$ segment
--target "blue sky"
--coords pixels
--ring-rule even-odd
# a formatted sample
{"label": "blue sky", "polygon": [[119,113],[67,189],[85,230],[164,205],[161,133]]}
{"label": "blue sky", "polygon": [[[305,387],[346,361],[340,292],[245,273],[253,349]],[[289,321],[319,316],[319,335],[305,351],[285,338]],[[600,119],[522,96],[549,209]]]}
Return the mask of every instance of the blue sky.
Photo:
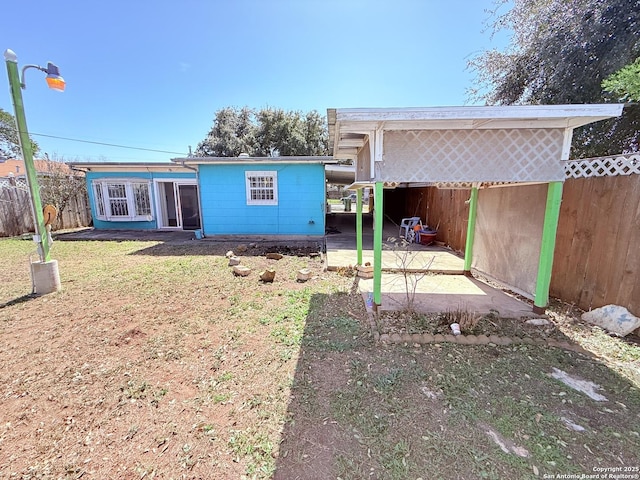
{"label": "blue sky", "polygon": [[[509,38],[504,34],[492,38],[485,25],[493,0],[114,0],[106,2],[78,0],[4,2],[1,51],[11,48],[18,56],[19,65],[56,63],[68,85],[64,94],[48,90],[42,73],[28,69],[23,94],[29,132],[40,134],[173,152],[160,153],[80,143],[33,135],[43,152],[72,161],[163,161],[185,154],[207,135],[216,111],[227,106],[271,107],[302,111],[317,110],[325,116],[327,108],[444,106],[468,104],[466,89],[472,86],[473,74],[466,69],[468,59],[489,48],[504,49]],[[0,75],[0,108],[13,113],[6,71]]]}

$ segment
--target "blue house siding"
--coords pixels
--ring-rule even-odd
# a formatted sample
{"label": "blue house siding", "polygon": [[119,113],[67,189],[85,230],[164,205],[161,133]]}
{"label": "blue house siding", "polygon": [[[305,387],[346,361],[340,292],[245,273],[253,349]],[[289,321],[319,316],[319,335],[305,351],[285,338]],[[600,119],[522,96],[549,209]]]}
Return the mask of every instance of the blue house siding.
{"label": "blue house siding", "polygon": [[[155,187],[152,180],[159,179],[196,179],[195,173],[167,172],[133,172],[124,170],[119,172],[109,172],[87,171],[85,175],[93,220],[94,228],[99,229],[157,229]],[[107,221],[98,219],[96,205],[95,192],[92,186],[92,181],[106,178],[125,179],[144,179],[151,182],[150,189],[150,198],[153,217],[152,221]]]}
{"label": "blue house siding", "polygon": [[[199,171],[204,235],[225,235],[238,234],[323,236],[325,232],[324,214],[325,196],[325,173],[323,164],[258,164],[238,163],[237,165],[225,164],[199,164]],[[277,205],[247,205],[246,178],[244,173],[248,171],[277,171],[277,179],[278,201]]]}

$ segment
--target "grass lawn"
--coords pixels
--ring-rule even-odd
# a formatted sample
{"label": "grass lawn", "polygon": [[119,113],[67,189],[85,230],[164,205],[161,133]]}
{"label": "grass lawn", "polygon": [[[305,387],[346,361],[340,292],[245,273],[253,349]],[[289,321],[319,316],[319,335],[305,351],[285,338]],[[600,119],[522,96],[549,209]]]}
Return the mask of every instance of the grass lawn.
{"label": "grass lawn", "polygon": [[[234,277],[224,253],[238,245],[196,241],[173,244],[153,242],[54,242],[52,256],[59,261],[63,291],[32,298],[28,262],[34,244],[28,240],[0,239],[0,478],[121,478],[128,479],[161,478],[394,479],[557,478],[558,474],[602,474],[608,468],[616,474],[640,475],[640,348],[576,322],[568,311],[557,310],[553,317],[570,338],[592,353],[588,355],[539,346],[381,345],[373,343],[355,278],[324,270],[321,257],[286,255],[280,260],[269,260],[258,247],[239,254],[243,264],[254,269],[248,277]],[[597,401],[549,376],[556,368],[578,379],[596,383],[605,401]],[[277,271],[274,283],[260,283],[257,272],[271,267]],[[308,267],[315,277],[305,283],[296,282],[296,272]]]}

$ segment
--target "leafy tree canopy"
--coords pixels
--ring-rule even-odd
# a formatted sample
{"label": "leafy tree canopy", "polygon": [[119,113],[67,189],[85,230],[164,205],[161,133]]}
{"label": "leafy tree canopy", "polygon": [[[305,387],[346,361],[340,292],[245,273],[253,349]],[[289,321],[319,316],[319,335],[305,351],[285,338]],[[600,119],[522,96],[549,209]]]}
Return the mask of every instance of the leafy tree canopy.
{"label": "leafy tree canopy", "polygon": [[622,100],[640,101],[640,57],[632,63],[624,67],[608,77],[602,83],[602,87],[608,92],[618,96]]}
{"label": "leafy tree canopy", "polygon": [[[0,108],[0,155],[9,158],[20,158],[22,156],[18,138],[15,120],[14,116]],[[35,157],[39,150],[37,143],[32,140],[31,142],[33,154]]]}
{"label": "leafy tree canopy", "polygon": [[[496,9],[493,14],[491,25],[494,31],[506,29],[513,32],[511,44],[506,51],[489,50],[470,61],[470,68],[477,73],[478,87],[470,92],[473,99],[483,100],[488,104],[572,104],[617,101],[615,97],[603,91],[602,83],[605,78],[640,56],[640,0],[512,0],[513,6],[507,13],[497,14],[500,7],[507,4],[507,0],[496,0]],[[627,106],[622,117],[587,126],[575,131],[572,153],[573,157],[599,156],[639,150],[640,110],[637,106]]]}
{"label": "leafy tree canopy", "polygon": [[266,156],[323,155],[328,154],[328,136],[325,118],[315,111],[306,113],[269,108],[254,110],[247,107],[239,108],[227,107],[216,112],[212,128],[204,140],[198,144],[195,154],[201,156],[233,157],[245,153],[255,157]]}

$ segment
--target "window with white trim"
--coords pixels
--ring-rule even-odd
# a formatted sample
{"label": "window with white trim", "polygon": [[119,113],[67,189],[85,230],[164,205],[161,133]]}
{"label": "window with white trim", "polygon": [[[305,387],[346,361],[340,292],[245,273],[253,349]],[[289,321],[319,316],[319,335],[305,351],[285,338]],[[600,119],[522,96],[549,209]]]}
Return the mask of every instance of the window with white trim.
{"label": "window with white trim", "polygon": [[146,181],[114,179],[93,180],[93,185],[96,215],[98,219],[110,221],[149,221],[153,219],[150,194],[150,183]]}
{"label": "window with white trim", "polygon": [[246,193],[247,205],[278,205],[277,171],[245,171],[246,185]]}

